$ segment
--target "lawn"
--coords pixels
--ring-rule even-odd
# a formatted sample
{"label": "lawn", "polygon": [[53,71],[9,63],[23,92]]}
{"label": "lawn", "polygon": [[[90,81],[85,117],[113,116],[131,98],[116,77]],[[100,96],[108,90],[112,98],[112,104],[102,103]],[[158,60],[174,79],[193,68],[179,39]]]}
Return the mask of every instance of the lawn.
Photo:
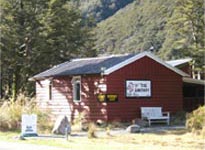
{"label": "lawn", "polygon": [[85,136],[71,136],[67,142],[65,138],[36,138],[38,139],[29,138],[25,141],[21,141],[14,138],[20,134],[17,132],[0,132],[0,140],[4,140],[12,142],[22,142],[36,144],[46,145],[59,147],[68,148],[72,150],[109,150],[107,149],[116,150],[146,150],[150,149],[155,150],[204,150],[205,148],[204,137],[198,135],[194,135],[190,133],[183,129],[179,129],[181,130],[176,130],[168,131],[153,133],[121,134],[116,135],[112,136],[112,135],[109,136],[105,134],[97,137],[98,138],[90,139]]}

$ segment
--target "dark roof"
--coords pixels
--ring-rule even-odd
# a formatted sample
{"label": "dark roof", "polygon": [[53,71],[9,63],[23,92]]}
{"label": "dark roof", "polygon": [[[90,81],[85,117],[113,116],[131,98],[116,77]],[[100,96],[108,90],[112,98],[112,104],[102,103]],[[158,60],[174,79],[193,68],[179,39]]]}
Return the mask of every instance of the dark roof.
{"label": "dark roof", "polygon": [[90,74],[100,74],[102,70],[102,67],[104,67],[104,69],[108,69],[130,58],[136,55],[132,54],[128,54],[130,55],[116,55],[105,57],[88,58],[82,59],[75,59],[58,65],[53,67],[52,68],[45,71],[36,75],[29,79],[32,80],[43,79],[43,78],[59,76],[73,75]]}

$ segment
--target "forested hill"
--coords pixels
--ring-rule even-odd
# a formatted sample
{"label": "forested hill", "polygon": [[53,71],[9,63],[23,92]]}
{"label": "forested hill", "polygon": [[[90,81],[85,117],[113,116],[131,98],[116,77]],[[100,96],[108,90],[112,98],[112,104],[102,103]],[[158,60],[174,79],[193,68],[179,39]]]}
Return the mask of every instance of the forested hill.
{"label": "forested hill", "polygon": [[174,5],[173,1],[155,0],[157,1],[144,0],[141,2],[135,1],[119,11],[114,15],[98,24],[96,29],[97,37],[97,49],[101,52],[114,53],[133,52],[137,52],[143,50],[147,50],[151,47],[154,46],[156,50],[162,49],[162,45],[165,39],[166,33],[166,29],[165,29],[167,22],[170,18],[173,11]]}
{"label": "forested hill", "polygon": [[[135,1],[127,0],[117,0],[80,0],[81,4],[81,9],[85,14],[85,12],[93,14],[97,21],[102,20],[97,25],[95,29],[96,37],[96,48],[99,53],[116,54],[114,53],[137,52],[152,49],[154,48],[154,52],[164,59],[174,59],[186,57],[190,57],[194,58],[199,66],[203,66],[204,62],[203,60],[204,52],[204,25],[203,0],[169,0],[171,1],[163,0],[133,0]],[[110,6],[122,6],[117,8],[122,8],[115,12],[116,9],[109,9],[113,7]],[[106,17],[108,19],[101,20]]]}
{"label": "forested hill", "polygon": [[71,0],[76,4],[77,4],[80,9],[81,10],[84,17],[91,17],[95,18],[96,22],[99,22],[106,19],[114,14],[120,9],[124,7],[128,4],[134,1],[135,0]]}
{"label": "forested hill", "polygon": [[131,53],[152,49],[152,51],[164,59],[174,59],[178,58],[191,57],[195,60],[196,68],[201,70],[205,69],[204,60],[205,45],[204,0],[39,0],[0,0],[1,11],[1,20],[0,24],[1,36],[0,44],[1,54],[0,69],[1,67],[0,82],[0,97],[11,96],[15,98],[18,93],[24,92],[32,95],[34,87],[31,82],[28,82],[28,78],[39,72],[58,64],[77,57],[91,57],[102,54]]}

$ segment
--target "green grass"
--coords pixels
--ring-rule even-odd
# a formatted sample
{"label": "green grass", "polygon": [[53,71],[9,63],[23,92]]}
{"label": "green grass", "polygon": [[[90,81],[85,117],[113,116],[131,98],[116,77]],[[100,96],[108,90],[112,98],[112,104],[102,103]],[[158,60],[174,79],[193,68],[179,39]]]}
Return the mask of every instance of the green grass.
{"label": "green grass", "polygon": [[175,131],[170,131],[158,133],[150,133],[130,134],[126,134],[115,136],[111,136],[103,135],[97,138],[90,139],[84,136],[78,137],[70,137],[68,141],[65,140],[67,139],[62,138],[50,139],[52,138],[42,139],[36,139],[28,138],[28,139],[24,141],[20,141],[14,138],[15,137],[19,135],[21,133],[15,132],[0,132],[0,140],[4,140],[12,142],[21,142],[41,145],[45,145],[72,149],[81,150],[105,150],[109,149],[116,150],[138,150],[136,149],[144,150],[148,149],[157,150],[161,149],[178,150],[176,149],[185,150],[203,150],[205,146],[204,143],[204,137],[198,135],[194,135],[190,133],[189,133],[185,130],[173,130]]}

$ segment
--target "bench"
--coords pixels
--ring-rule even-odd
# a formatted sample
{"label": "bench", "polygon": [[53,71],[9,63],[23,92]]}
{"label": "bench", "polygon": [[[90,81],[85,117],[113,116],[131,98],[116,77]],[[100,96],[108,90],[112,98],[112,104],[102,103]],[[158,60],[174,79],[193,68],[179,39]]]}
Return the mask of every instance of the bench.
{"label": "bench", "polygon": [[167,123],[168,126],[170,123],[170,116],[169,112],[162,112],[162,108],[160,107],[141,107],[141,118],[144,119],[148,120],[149,126],[151,126],[151,123],[157,122],[157,123],[159,122],[163,122]]}

